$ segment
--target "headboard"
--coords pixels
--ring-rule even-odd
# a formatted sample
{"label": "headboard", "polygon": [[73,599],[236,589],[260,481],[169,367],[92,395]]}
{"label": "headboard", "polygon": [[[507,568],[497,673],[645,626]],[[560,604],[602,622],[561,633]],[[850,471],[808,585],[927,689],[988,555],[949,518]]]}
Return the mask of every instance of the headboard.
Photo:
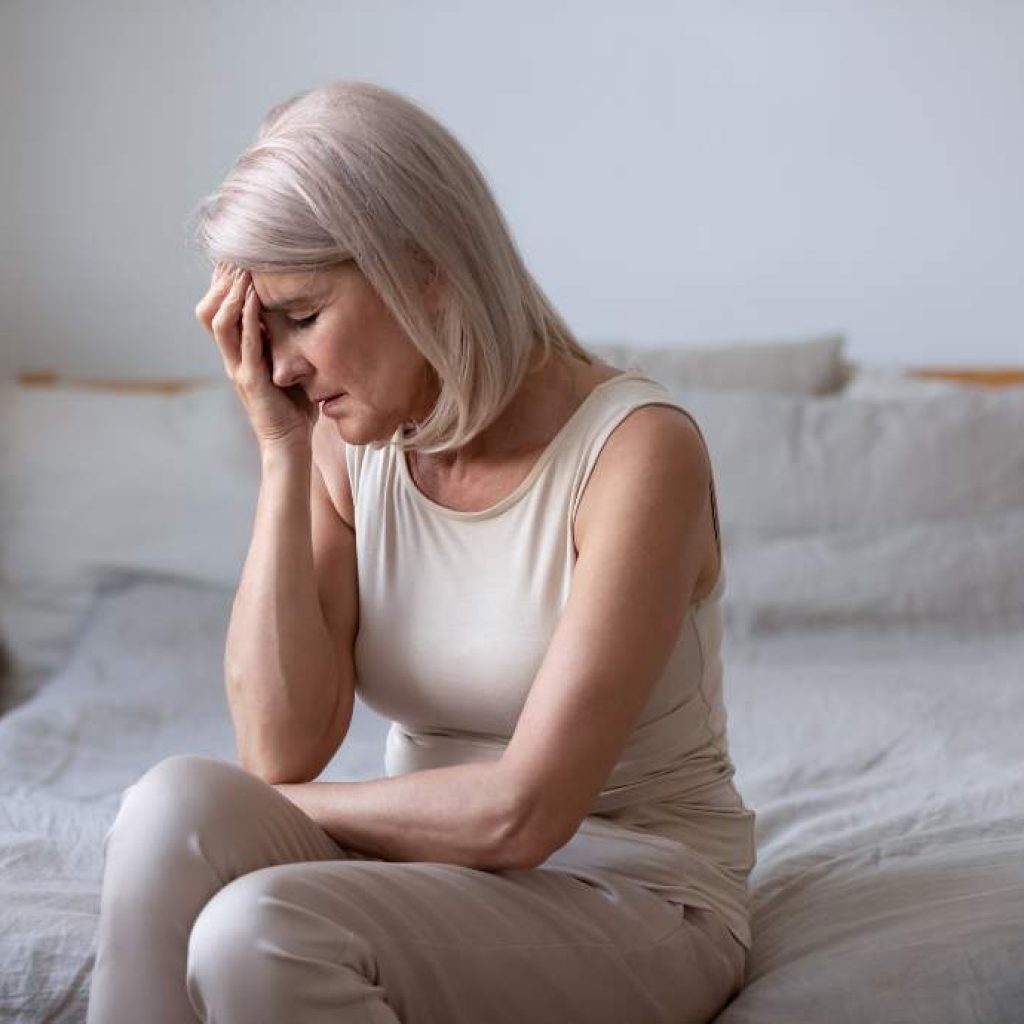
{"label": "headboard", "polygon": [[[44,387],[68,384],[111,391],[175,394],[197,385],[211,383],[211,377],[138,379],[110,378],[74,378],[61,375],[54,371],[27,371],[19,374],[16,380],[23,385]],[[903,373],[910,378],[946,380],[963,385],[989,388],[1010,387],[1024,387],[1024,366],[916,366],[904,368]]]}
{"label": "headboard", "polygon": [[906,371],[908,376],[924,379],[938,379],[966,385],[988,387],[1003,387],[1024,386],[1024,367],[915,367]]}
{"label": "headboard", "polygon": [[179,393],[197,385],[210,383],[214,378],[164,378],[142,379],[98,378],[77,378],[59,374],[54,371],[27,371],[17,374],[17,382],[22,386],[49,387],[71,385],[109,391],[172,394]]}

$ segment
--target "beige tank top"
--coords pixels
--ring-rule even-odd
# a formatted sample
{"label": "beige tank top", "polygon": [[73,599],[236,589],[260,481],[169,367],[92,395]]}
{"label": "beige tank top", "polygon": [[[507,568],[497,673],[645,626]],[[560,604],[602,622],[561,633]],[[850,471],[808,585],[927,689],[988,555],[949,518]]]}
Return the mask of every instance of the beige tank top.
{"label": "beige tank top", "polygon": [[[388,776],[461,763],[497,760],[512,734],[569,593],[575,559],[572,526],[581,496],[608,435],[633,410],[652,403],[682,409],[664,386],[633,368],[593,388],[513,492],[487,510],[468,512],[450,509],[425,496],[413,482],[404,453],[393,443],[385,447],[346,446],[346,458],[354,506],[360,606],[355,655],[358,694],[370,707],[390,720],[384,765]],[[750,948],[747,878],[755,864],[754,811],[746,807],[733,784],[722,691],[720,602],[725,583],[724,563],[715,588],[684,617],[676,646],[606,784],[573,838],[540,866],[600,882],[600,872],[611,871],[634,880],[672,901],[717,911],[742,945]],[[712,482],[716,534],[720,527]]]}

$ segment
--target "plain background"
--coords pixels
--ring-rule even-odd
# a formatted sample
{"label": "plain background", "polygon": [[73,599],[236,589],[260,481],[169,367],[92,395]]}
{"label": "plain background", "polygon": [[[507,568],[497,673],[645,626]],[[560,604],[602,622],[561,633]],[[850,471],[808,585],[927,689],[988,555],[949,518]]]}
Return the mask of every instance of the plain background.
{"label": "plain background", "polygon": [[0,234],[0,373],[46,368],[73,375],[222,375],[219,354],[192,314],[210,275],[185,235],[187,216],[252,140],[260,117],[274,102],[328,78],[368,79],[405,93],[443,121],[467,147],[489,179],[531,271],[583,341],[683,345],[765,340],[842,330],[852,359],[879,364],[1024,363],[1024,3],[1013,0],[824,0],[820,3],[688,2],[303,0],[0,0]]}

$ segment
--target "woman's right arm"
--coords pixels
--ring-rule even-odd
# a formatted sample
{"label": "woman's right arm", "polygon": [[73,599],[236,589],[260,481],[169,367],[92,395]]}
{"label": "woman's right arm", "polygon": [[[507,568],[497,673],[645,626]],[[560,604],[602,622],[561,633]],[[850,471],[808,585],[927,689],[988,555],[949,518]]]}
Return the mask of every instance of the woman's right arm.
{"label": "woman's right arm", "polygon": [[[274,385],[265,326],[249,272],[220,261],[212,271],[210,287],[194,309],[199,323],[215,337],[226,370],[259,441],[262,471],[252,538],[231,611],[224,658],[226,691],[242,768],[272,784],[310,781],[320,774],[347,734],[354,701],[355,679],[353,651],[358,612],[355,542],[351,510],[345,520],[327,490],[317,464],[317,410],[301,388]],[[341,450],[342,506],[352,509],[342,443]]]}
{"label": "woman's right arm", "polygon": [[[225,648],[225,683],[241,766],[271,784],[305,782],[318,777],[343,741],[351,721],[355,688],[353,648],[358,612],[354,532],[337,511],[309,448],[291,444],[261,449],[262,474],[251,542],[232,608]],[[348,481],[344,463],[339,475]]]}

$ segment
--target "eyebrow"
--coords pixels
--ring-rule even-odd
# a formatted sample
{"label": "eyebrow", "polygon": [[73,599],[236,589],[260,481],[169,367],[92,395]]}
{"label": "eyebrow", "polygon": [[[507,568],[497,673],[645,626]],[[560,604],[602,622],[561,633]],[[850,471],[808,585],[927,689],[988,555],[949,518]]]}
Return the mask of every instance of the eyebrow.
{"label": "eyebrow", "polygon": [[320,300],[318,298],[307,296],[294,296],[296,297],[286,298],[272,304],[266,303],[261,303],[262,308],[269,311],[280,311],[289,309],[293,307],[314,304]]}

